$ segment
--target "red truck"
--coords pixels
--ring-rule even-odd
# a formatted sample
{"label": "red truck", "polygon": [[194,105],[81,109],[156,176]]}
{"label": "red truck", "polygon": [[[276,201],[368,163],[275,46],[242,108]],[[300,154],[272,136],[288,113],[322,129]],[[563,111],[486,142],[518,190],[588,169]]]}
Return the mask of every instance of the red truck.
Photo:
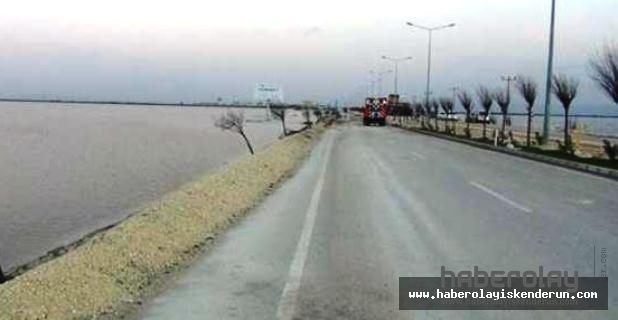
{"label": "red truck", "polygon": [[389,103],[388,98],[377,98],[369,97],[365,99],[365,105],[363,111],[363,125],[368,126],[375,123],[383,127],[386,123],[386,119],[388,115]]}

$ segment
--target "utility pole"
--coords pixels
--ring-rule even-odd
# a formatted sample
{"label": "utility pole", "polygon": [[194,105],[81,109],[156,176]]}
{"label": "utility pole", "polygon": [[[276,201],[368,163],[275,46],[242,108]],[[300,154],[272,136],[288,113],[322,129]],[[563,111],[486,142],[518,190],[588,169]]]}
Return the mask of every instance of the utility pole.
{"label": "utility pole", "polygon": [[503,76],[501,77],[502,81],[508,82],[507,83],[507,88],[506,92],[507,94],[507,98],[510,102],[510,95],[511,83],[518,80],[516,76]]}
{"label": "utility pole", "polygon": [[553,73],[553,65],[554,45],[555,23],[555,16],[556,0],[552,0],[551,11],[550,33],[549,48],[548,58],[547,73],[546,87],[545,98],[544,119],[543,126],[543,144],[547,143],[549,139],[550,114],[551,92],[551,85]]}

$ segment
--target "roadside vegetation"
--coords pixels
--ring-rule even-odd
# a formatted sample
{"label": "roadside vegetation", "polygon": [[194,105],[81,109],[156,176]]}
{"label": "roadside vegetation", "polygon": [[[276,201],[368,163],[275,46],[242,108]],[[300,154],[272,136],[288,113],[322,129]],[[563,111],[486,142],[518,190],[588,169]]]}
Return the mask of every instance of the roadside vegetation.
{"label": "roadside vegetation", "polygon": [[[462,91],[458,93],[458,99],[463,108],[464,108],[465,112],[466,119],[470,119],[471,118],[471,114],[474,109],[474,103],[472,98],[470,94],[466,91]],[[471,137],[470,126],[470,121],[466,121],[465,135],[468,139],[469,138]]]}
{"label": "roadside vegetation", "polygon": [[510,103],[510,97],[508,93],[499,90],[495,95],[496,101],[500,109],[502,116],[502,122],[501,131],[499,139],[501,144],[504,144],[506,137],[506,133],[505,133],[508,114],[508,110]]}
{"label": "roadside vegetation", "polygon": [[[539,95],[539,84],[531,77],[522,74],[516,77],[515,87],[524,104],[526,121],[524,130],[522,125],[522,132],[513,129],[511,122],[512,113],[511,108],[514,104],[509,91],[503,89],[492,91],[485,84],[478,85],[472,95],[465,89],[459,91],[454,98],[444,97],[430,100],[426,103],[412,103],[412,118],[418,122],[418,127],[412,122],[411,126],[415,128],[472,140],[501,147],[506,147],[523,151],[607,168],[618,169],[618,144],[615,139],[604,139],[586,134],[585,130],[571,118],[578,94],[580,80],[565,74],[556,74],[551,77],[551,94],[562,108],[563,117],[560,136],[551,137],[550,141],[544,142],[539,132],[533,132],[535,117],[535,108]],[[602,92],[618,106],[618,45],[608,46],[592,57],[589,62],[591,78]],[[455,110],[457,106],[461,106],[464,125],[460,123]],[[499,112],[491,112],[494,102],[499,106]],[[495,115],[501,116],[501,123],[496,122]],[[475,113],[475,105],[481,109]]]}
{"label": "roadside vegetation", "polygon": [[284,137],[288,135],[288,133],[286,125],[286,110],[288,109],[281,107],[271,106],[271,112],[272,116],[273,116],[281,122],[282,130],[282,137]]}
{"label": "roadside vegetation", "polygon": [[244,114],[240,111],[234,111],[228,110],[225,114],[220,116],[215,122],[215,126],[225,131],[229,131],[237,133],[243,138],[246,145],[249,151],[253,156],[254,150],[252,145],[245,132],[244,125],[245,125]]}
{"label": "roadside vegetation", "polygon": [[[484,113],[483,117],[489,116],[493,102],[493,97],[488,88],[481,85],[477,92],[479,102],[483,109]],[[483,120],[482,123],[483,128],[483,132],[482,139],[487,141],[486,128],[487,122]]]}
{"label": "roadside vegetation", "polygon": [[[286,117],[288,114],[289,107],[283,106],[272,105],[269,107],[271,116],[280,121],[282,130],[281,138],[293,135],[304,131],[311,128],[313,126],[312,115],[316,117],[316,122],[320,122],[324,120],[324,112],[318,108],[308,105],[304,105],[301,111],[302,116],[304,120],[302,123],[303,127],[297,130],[290,130],[286,124]],[[214,123],[215,127],[222,129],[224,131],[228,131],[239,134],[243,139],[249,152],[253,155],[255,152],[252,144],[246,132],[245,127],[246,122],[242,111],[234,110],[228,110],[216,119]]]}
{"label": "roadside vegetation", "polygon": [[527,116],[526,137],[526,146],[529,147],[531,146],[531,129],[532,125],[533,109],[537,96],[537,92],[538,84],[531,78],[518,76],[517,88],[519,92],[527,104],[526,109]]}
{"label": "roadside vegetation", "polygon": [[449,125],[449,117],[452,114],[454,106],[454,102],[451,98],[447,97],[443,97],[439,99],[440,106],[441,106],[444,113],[444,124],[445,130],[444,128],[445,133],[450,134],[451,132],[451,128]]}
{"label": "roadside vegetation", "polygon": [[571,136],[569,132],[570,127],[569,122],[569,113],[573,101],[577,94],[579,84],[577,80],[570,78],[565,75],[557,75],[553,77],[552,91],[556,97],[562,104],[564,111],[564,125],[563,129],[564,135],[562,143],[558,141],[559,148],[563,151],[572,154],[575,152]]}
{"label": "roadside vegetation", "polygon": [[[596,82],[599,87],[612,101],[618,105],[618,44],[607,45],[604,50],[591,59],[590,63],[592,71],[592,79]],[[616,161],[618,157],[618,144],[605,139],[603,141],[603,148],[608,157],[612,161]]]}

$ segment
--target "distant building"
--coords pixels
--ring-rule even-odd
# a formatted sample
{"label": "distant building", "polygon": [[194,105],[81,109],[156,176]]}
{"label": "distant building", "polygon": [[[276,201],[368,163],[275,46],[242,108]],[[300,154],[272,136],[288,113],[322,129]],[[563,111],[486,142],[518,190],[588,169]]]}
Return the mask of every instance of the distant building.
{"label": "distant building", "polygon": [[272,103],[284,103],[284,96],[282,88],[276,85],[261,83],[256,84],[254,92],[254,102],[259,105],[264,105]]}

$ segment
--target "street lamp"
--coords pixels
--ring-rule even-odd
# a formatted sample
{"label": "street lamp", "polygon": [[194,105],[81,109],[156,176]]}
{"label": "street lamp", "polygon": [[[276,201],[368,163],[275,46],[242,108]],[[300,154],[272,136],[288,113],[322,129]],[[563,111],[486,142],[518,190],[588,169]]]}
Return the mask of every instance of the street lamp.
{"label": "street lamp", "polygon": [[407,57],[395,58],[386,56],[382,56],[382,59],[388,60],[394,63],[394,94],[398,94],[398,64],[401,62],[412,59],[413,58],[409,56]]}
{"label": "street lamp", "polygon": [[374,97],[375,93],[375,84],[376,82],[374,78],[376,73],[374,70],[369,70],[369,77],[368,96],[370,97]]}
{"label": "street lamp", "polygon": [[556,1],[552,0],[551,11],[550,33],[549,46],[548,60],[547,73],[546,85],[545,100],[544,115],[543,130],[543,144],[547,143],[549,139],[550,112],[551,92],[551,84],[553,72],[554,39],[555,21],[555,15]]}
{"label": "street lamp", "polygon": [[389,74],[393,72],[393,70],[387,70],[377,74],[378,88],[378,95],[381,96],[382,96],[383,88],[382,84],[383,78],[384,75]]}
{"label": "street lamp", "polygon": [[430,86],[431,76],[431,64],[432,42],[432,37],[433,31],[449,28],[455,27],[455,23],[434,27],[427,27],[409,22],[405,23],[411,27],[420,28],[418,29],[424,30],[428,32],[428,60],[427,70],[426,93],[425,91],[426,97],[425,101],[426,105],[429,105]]}

